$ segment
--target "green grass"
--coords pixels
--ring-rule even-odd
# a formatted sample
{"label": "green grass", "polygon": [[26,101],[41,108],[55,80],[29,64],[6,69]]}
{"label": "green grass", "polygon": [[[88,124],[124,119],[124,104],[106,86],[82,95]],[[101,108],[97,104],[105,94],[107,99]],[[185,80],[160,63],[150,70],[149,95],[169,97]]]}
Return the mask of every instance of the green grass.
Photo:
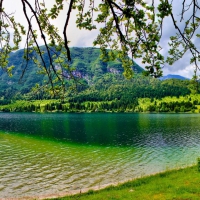
{"label": "green grass", "polygon": [[58,200],[120,200],[157,200],[155,199],[162,200],[200,200],[200,173],[197,166],[192,166],[194,167],[189,167],[184,169],[174,170],[138,179],[116,186],[111,186],[107,188],[97,191],[90,190],[86,193],[63,197],[64,198],[55,198]]}

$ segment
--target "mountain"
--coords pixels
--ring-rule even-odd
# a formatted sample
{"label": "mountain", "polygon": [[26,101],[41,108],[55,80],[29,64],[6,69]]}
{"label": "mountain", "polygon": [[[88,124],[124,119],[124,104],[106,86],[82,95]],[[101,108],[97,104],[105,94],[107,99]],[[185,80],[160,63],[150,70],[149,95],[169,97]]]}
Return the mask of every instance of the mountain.
{"label": "mountain", "polygon": [[[100,59],[100,49],[96,48],[90,48],[92,47],[86,48],[82,48],[74,47],[70,49],[72,57],[72,67],[73,67],[79,72],[83,75],[82,76],[86,75],[90,77],[91,79],[95,76],[101,75],[106,73],[110,73],[119,74],[123,73],[123,69],[122,64],[118,59],[114,60],[116,61],[104,62]],[[134,64],[132,67],[135,73],[141,73],[143,70],[140,66],[135,63]]]}
{"label": "mountain", "polygon": [[[96,48],[82,48],[74,47],[70,49],[72,60],[70,67],[74,69],[73,74],[76,78],[81,78],[81,84],[78,84],[77,91],[73,90],[67,90],[65,95],[67,101],[75,103],[99,101],[119,103],[121,106],[126,105],[137,104],[137,98],[141,97],[144,98],[162,98],[166,96],[183,96],[191,93],[190,84],[188,80],[173,79],[161,80],[150,77],[144,77],[142,74],[143,69],[135,63],[132,67],[134,71],[134,78],[130,79],[126,79],[123,75],[123,70],[122,63],[118,60],[107,62],[103,62],[100,58],[100,49]],[[23,49],[10,54],[9,65],[14,65],[13,73],[13,77],[8,77],[8,75],[1,70],[0,73],[0,104],[6,103],[3,100],[32,99],[47,99],[51,97],[41,90],[37,90],[37,95],[30,92],[33,86],[34,87],[36,83],[42,84],[46,80],[46,76],[39,74],[40,69],[34,65],[33,61],[29,61],[28,64],[22,58],[24,53]],[[44,51],[45,64],[49,65],[49,60],[46,52]],[[24,69],[27,69],[22,80],[19,79]],[[69,86],[72,83],[67,79]],[[64,71],[65,75],[68,76],[67,71]]]}
{"label": "mountain", "polygon": [[[9,59],[9,66],[14,65],[15,67],[13,70],[13,76],[9,78],[6,72],[5,74],[1,68],[0,73],[0,97],[3,98],[10,99],[14,97],[16,98],[21,95],[26,94],[30,92],[32,87],[34,87],[36,83],[42,84],[47,78],[39,73],[40,69],[35,65],[33,61],[29,61],[28,63],[23,59],[24,51],[22,48],[21,50],[11,53]],[[100,49],[96,48],[82,48],[74,47],[70,49],[71,53],[72,60],[70,68],[74,68],[73,75],[81,78],[85,81],[86,85],[93,85],[104,76],[109,74],[116,75],[122,75],[123,71],[122,63],[117,59],[113,61],[107,62],[103,62],[100,58]],[[144,70],[140,66],[135,63],[132,67],[135,73],[140,73]],[[44,51],[44,60],[48,67],[49,61],[47,54],[44,47],[42,47]],[[20,78],[24,69],[26,69],[25,73],[22,79]],[[117,76],[112,76],[111,80],[113,78]],[[32,54],[35,56],[34,51]]]}
{"label": "mountain", "polygon": [[162,80],[173,79],[187,80],[190,80],[187,78],[179,75],[169,74],[166,76],[164,76],[158,79]]}

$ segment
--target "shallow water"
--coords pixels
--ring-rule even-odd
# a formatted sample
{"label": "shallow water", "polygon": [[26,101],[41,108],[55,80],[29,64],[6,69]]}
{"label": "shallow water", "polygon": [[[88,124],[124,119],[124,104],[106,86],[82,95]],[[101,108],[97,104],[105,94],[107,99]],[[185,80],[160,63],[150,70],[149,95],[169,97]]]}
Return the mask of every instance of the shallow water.
{"label": "shallow water", "polygon": [[200,154],[200,115],[196,114],[56,114],[12,113],[0,113],[0,198],[11,198],[34,197],[57,194],[74,190],[79,190],[90,187],[100,187],[106,184],[124,181],[130,179],[174,168],[187,166],[195,163]]}

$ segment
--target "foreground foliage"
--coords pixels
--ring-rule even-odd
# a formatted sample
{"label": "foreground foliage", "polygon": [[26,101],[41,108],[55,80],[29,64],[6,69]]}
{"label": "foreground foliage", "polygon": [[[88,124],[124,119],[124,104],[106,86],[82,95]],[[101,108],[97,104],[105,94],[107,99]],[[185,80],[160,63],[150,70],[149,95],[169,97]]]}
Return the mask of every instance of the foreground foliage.
{"label": "foreground foliage", "polygon": [[[21,6],[23,14],[28,26],[25,29],[24,24],[18,22],[13,13],[8,13],[5,1],[0,0],[0,43],[1,47],[0,54],[0,66],[11,75],[13,65],[8,65],[8,58],[10,53],[19,49],[20,44],[22,40],[22,35],[26,36],[25,44],[26,50],[24,57],[27,61],[33,60],[46,76],[48,76],[48,83],[52,86],[54,95],[59,85],[65,89],[65,77],[62,72],[66,70],[70,73],[70,66],[71,58],[67,31],[69,23],[71,20],[71,13],[77,13],[75,25],[79,28],[88,30],[99,29],[97,38],[93,41],[94,45],[100,46],[104,60],[113,60],[117,58],[122,60],[125,77],[131,78],[133,74],[131,67],[133,63],[128,57],[129,54],[134,58],[142,58],[142,61],[145,65],[147,75],[158,77],[162,75],[162,68],[165,62],[172,64],[183,56],[187,51],[190,55],[190,62],[194,64],[195,68],[195,73],[199,68],[199,48],[196,44],[199,38],[199,15],[200,9],[198,1],[194,0],[189,1],[181,0],[181,9],[177,12],[175,1],[161,0],[156,2],[153,0],[146,1],[140,0],[124,0],[120,1],[112,0],[99,1],[89,0],[70,0],[66,1],[62,0],[56,0],[49,4],[49,1],[34,0],[33,2],[26,0],[19,1],[19,6]],[[169,48],[167,60],[162,53],[161,40],[163,36],[163,27],[166,22],[165,18],[171,18],[172,34],[170,38],[168,38]],[[58,30],[53,21],[58,18],[62,11],[66,12],[66,17],[63,22],[62,31]],[[48,65],[44,60],[45,55],[39,44],[42,40],[45,49],[48,53]],[[59,55],[50,48],[53,47],[62,52]],[[57,71],[54,61],[58,62],[61,70]],[[33,51],[37,52],[38,57],[32,55]],[[107,49],[111,49],[115,52],[108,52]],[[24,67],[22,74],[27,70]]]}
{"label": "foreground foliage", "polygon": [[159,200],[174,199],[172,200],[185,199],[195,200],[199,199],[200,193],[199,183],[200,181],[200,174],[196,166],[183,169],[169,171],[155,175],[138,179],[121,184],[115,187],[113,186],[107,188],[99,191],[95,191],[91,190],[84,194],[80,194],[61,198],[55,198],[58,200],[71,200],[75,199],[84,200],[103,200],[101,199],[108,200],[113,199],[117,200],[137,199],[154,200],[158,199]]}

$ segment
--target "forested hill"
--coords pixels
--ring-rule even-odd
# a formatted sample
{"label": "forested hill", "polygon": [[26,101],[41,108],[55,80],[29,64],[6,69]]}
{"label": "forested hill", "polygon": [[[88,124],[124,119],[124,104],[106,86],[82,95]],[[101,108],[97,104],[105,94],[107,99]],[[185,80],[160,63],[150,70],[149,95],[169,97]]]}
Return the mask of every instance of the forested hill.
{"label": "forested hill", "polygon": [[186,80],[170,79],[163,81],[154,78],[148,77],[144,77],[141,75],[136,75],[133,79],[129,80],[124,79],[123,75],[110,74],[106,74],[100,79],[95,82],[95,84],[80,92],[75,95],[69,94],[71,102],[79,102],[79,103],[87,101],[113,101],[111,100],[119,101],[125,103],[130,103],[134,102],[138,98],[155,98],[159,99],[168,96],[176,96],[174,97],[184,96],[190,94],[193,86],[191,85],[190,81]]}
{"label": "forested hill", "polygon": [[[43,84],[45,77],[37,73],[40,70],[36,67],[32,61],[29,61],[27,68],[26,63],[22,58],[25,50],[20,50],[10,54],[9,65],[14,65],[15,67],[13,70],[13,76],[8,78],[8,75],[1,70],[0,73],[0,96],[7,99],[14,98],[23,98],[22,95],[29,93],[32,87],[37,83]],[[74,75],[80,77],[84,80],[86,84],[91,85],[93,84],[107,74],[122,74],[123,70],[121,62],[117,60],[110,62],[103,62],[100,58],[100,49],[96,48],[83,48],[73,47],[71,49],[72,63],[71,67],[75,69],[73,73]],[[135,73],[140,73],[144,70],[135,63],[132,67]],[[21,77],[22,71],[26,68],[25,74],[22,80],[20,80],[20,75]],[[47,58],[45,61],[48,65],[49,62]],[[48,58],[49,57],[44,54],[44,57]]]}
{"label": "forested hill", "polygon": [[[181,80],[171,79],[162,81],[154,78],[141,76],[141,72],[144,70],[136,64],[132,67],[135,72],[132,79],[128,80],[122,75],[123,69],[120,61],[118,60],[106,63],[100,59],[100,50],[96,48],[79,48],[75,47],[71,48],[72,60],[72,65],[75,69],[73,73],[74,76],[81,77],[84,83],[78,87],[78,92],[67,91],[66,98],[67,96],[67,101],[72,102],[99,101],[119,101],[125,103],[129,103],[134,102],[136,98],[143,98],[147,97],[152,98],[161,98],[167,96],[183,96],[191,93],[194,89],[189,80]],[[26,65],[26,62],[22,60],[23,50],[20,50],[10,55],[10,65],[14,65],[15,67],[13,71],[13,77],[8,77],[7,74],[1,71],[0,76],[0,94],[1,100],[29,99],[43,99],[50,98],[41,92],[34,96],[30,94],[31,88],[37,83],[42,83],[46,77],[39,75],[37,67],[30,61],[24,77],[18,85],[18,82],[22,72]],[[48,60],[46,60],[47,64]]]}

